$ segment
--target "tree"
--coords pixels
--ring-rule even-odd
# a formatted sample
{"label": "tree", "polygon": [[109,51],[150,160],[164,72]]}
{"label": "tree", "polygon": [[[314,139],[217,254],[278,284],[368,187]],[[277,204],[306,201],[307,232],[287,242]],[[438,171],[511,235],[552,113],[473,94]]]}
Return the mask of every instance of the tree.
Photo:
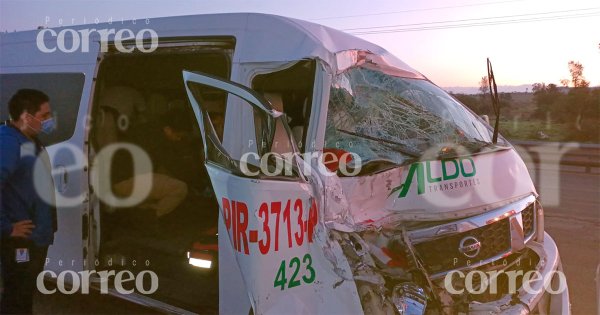
{"label": "tree", "polygon": [[578,62],[573,61],[569,61],[568,65],[569,67],[569,71],[571,75],[571,82],[574,88],[583,87],[588,87],[589,85],[589,81],[586,81],[583,75],[583,70],[584,68],[582,64]]}
{"label": "tree", "polygon": [[565,130],[566,132],[565,138],[574,141],[589,141],[598,143],[600,140],[600,89],[589,87],[590,82],[585,79],[583,72],[584,68],[582,64],[574,61],[569,61],[568,66],[570,75],[570,79],[563,79],[559,82],[566,88],[560,88],[555,84],[535,83],[532,87],[536,109],[533,115],[539,118],[545,118],[550,119],[555,122],[563,122],[569,124],[569,128]]}
{"label": "tree", "polygon": [[479,83],[479,109],[478,113],[483,114],[487,114],[491,113],[491,106],[489,100],[489,83],[488,78],[489,77],[486,76],[482,77]]}
{"label": "tree", "polygon": [[597,132],[597,128],[593,130],[592,126],[598,126],[598,121],[591,122],[594,118],[598,100],[594,98],[596,94],[591,92],[589,86],[590,82],[585,79],[583,73],[584,66],[581,63],[573,61],[569,61],[568,65],[571,78],[570,82],[572,86],[568,93],[566,102],[565,115],[575,128],[571,130],[571,138],[575,140],[588,141],[595,137],[592,135]]}
{"label": "tree", "polygon": [[482,77],[479,83],[479,88],[480,94],[484,95],[488,94],[489,90],[489,83],[488,78],[489,77],[485,76],[483,77]]}
{"label": "tree", "polygon": [[555,95],[560,94],[560,93],[556,84],[550,83],[549,85],[548,83],[547,89],[548,93],[552,94],[550,95]]}
{"label": "tree", "polygon": [[546,84],[542,82],[543,83],[534,83],[532,86],[532,91],[534,95],[544,92],[546,89]]}
{"label": "tree", "polygon": [[544,118],[548,115],[556,117],[560,117],[557,114],[557,103],[559,105],[564,96],[560,92],[556,84],[551,83],[547,85],[543,83],[534,83],[532,87],[532,91],[534,96],[534,100],[536,104],[536,109],[534,115],[539,118]]}

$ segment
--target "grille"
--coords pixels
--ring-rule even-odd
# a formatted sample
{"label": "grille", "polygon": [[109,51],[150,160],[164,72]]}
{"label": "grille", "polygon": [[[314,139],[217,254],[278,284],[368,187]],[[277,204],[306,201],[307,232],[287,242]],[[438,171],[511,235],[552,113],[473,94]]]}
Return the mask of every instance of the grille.
{"label": "grille", "polygon": [[535,216],[534,208],[534,204],[532,204],[522,211],[523,230],[526,239],[534,233],[534,214]]}
{"label": "grille", "polygon": [[[415,245],[416,250],[423,261],[426,269],[431,273],[438,273],[467,266],[469,260],[471,264],[476,264],[482,261],[507,252],[511,249],[511,244],[509,218],[485,226],[454,235],[420,243]],[[481,242],[480,252],[474,258],[469,258],[459,251],[460,244],[461,240],[468,236],[474,237]]]}

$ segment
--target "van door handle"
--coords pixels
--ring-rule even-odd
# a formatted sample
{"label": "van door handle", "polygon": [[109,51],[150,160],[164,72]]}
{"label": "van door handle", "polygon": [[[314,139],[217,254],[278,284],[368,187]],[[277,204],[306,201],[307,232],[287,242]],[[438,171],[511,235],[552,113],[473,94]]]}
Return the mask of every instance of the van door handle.
{"label": "van door handle", "polygon": [[55,172],[57,181],[55,182],[57,191],[61,192],[61,193],[66,191],[67,190],[69,177],[67,168],[61,165],[57,166],[56,165]]}

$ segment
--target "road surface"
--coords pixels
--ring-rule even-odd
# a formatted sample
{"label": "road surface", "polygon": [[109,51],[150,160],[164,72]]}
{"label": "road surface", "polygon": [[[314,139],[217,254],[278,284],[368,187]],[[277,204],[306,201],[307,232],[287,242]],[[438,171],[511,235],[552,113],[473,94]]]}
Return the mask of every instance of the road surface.
{"label": "road surface", "polygon": [[570,292],[573,314],[597,314],[598,293],[596,289],[596,270],[600,260],[600,175],[596,174],[561,172],[560,183],[560,206],[544,207],[546,216],[545,229],[555,240],[559,249]]}

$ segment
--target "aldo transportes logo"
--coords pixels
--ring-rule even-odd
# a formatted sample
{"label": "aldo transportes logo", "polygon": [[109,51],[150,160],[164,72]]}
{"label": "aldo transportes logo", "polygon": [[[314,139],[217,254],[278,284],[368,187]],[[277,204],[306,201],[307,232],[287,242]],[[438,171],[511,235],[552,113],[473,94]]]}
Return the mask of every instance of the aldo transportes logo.
{"label": "aldo transportes logo", "polygon": [[[400,191],[397,198],[404,198],[408,193],[412,184],[414,177],[416,173],[417,189],[417,193],[420,195],[425,193],[425,181],[430,184],[433,184],[456,179],[460,176],[467,178],[475,176],[476,172],[475,162],[469,157],[464,158],[450,159],[443,159],[439,161],[422,161],[411,164],[404,182],[391,190],[390,195],[398,191]],[[441,176],[435,178],[432,174],[432,163],[436,162],[441,163]],[[462,182],[455,185],[450,184],[451,189],[458,186],[463,187]],[[450,166],[451,164],[454,168],[454,172],[451,171]]]}

